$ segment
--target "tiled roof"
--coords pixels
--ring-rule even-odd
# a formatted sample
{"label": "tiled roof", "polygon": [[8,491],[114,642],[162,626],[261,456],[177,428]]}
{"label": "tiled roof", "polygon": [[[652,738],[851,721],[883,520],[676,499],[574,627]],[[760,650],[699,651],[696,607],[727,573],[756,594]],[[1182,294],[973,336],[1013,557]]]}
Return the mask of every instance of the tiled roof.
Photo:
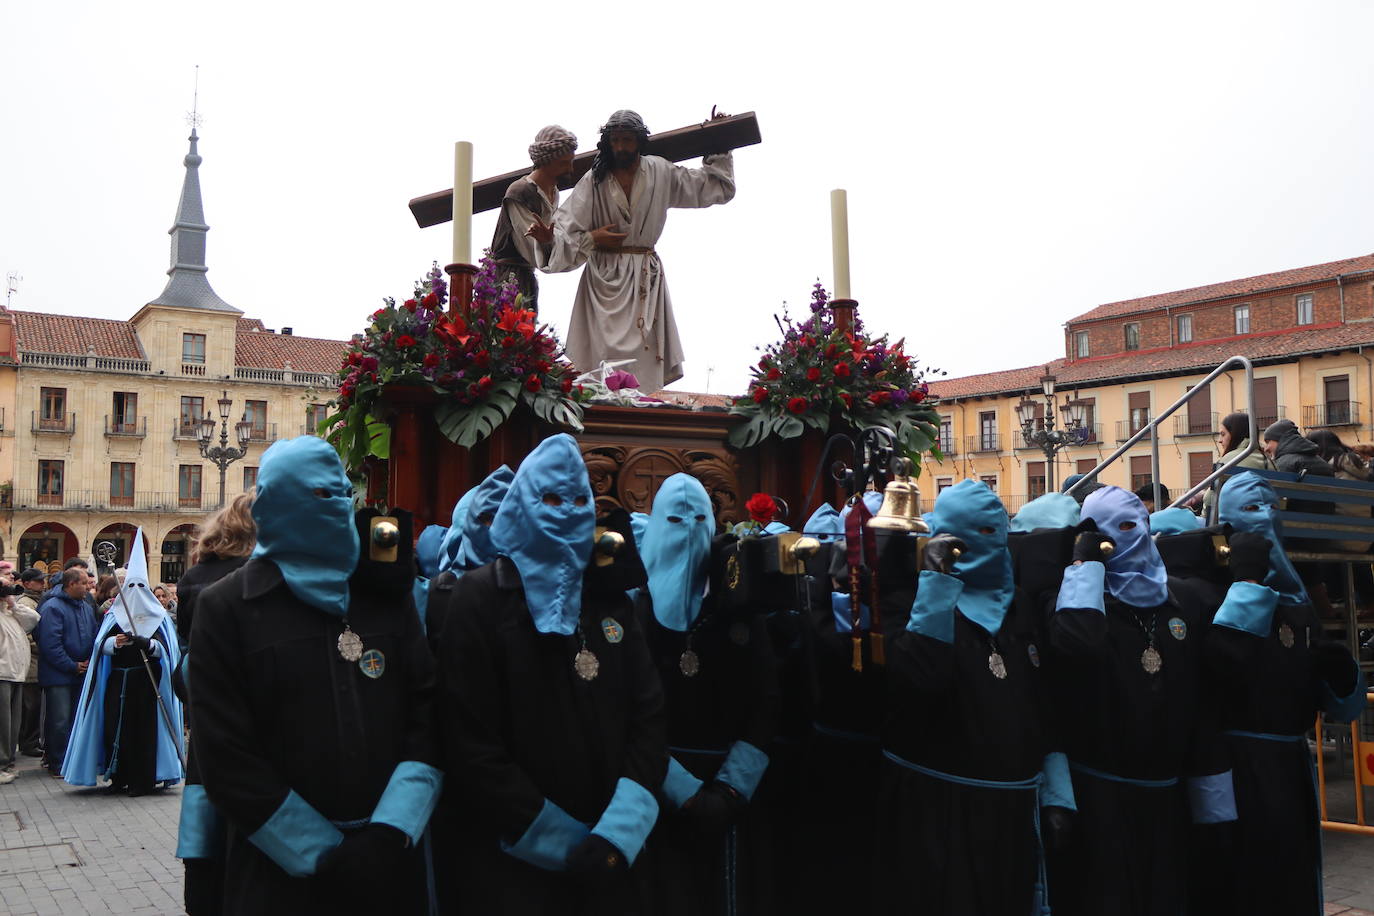
{"label": "tiled roof", "polygon": [[253,331],[265,331],[266,328],[261,319],[239,317],[237,320],[237,329],[240,332]]}
{"label": "tiled roof", "polygon": [[1117,317],[1164,308],[1252,294],[1267,290],[1335,279],[1339,275],[1374,271],[1374,254],[1373,254],[1230,281],[1101,305],[1071,319],[1069,323]]}
{"label": "tiled roof", "polygon": [[1070,363],[1061,358],[1031,367],[935,381],[930,384],[931,392],[940,398],[951,398],[1019,393],[1026,390],[1038,391],[1046,366],[1055,375],[1059,388],[1109,383],[1115,380],[1153,376],[1173,376],[1205,373],[1233,355],[1242,355],[1256,361],[1273,362],[1294,359],[1303,355],[1374,345],[1374,322],[1326,326],[1300,331],[1288,329],[1281,332],[1242,336],[1195,345],[1119,354],[1101,359],[1080,360]]}
{"label": "tiled roof", "polygon": [[294,371],[333,373],[338,371],[348,345],[347,341],[321,339],[248,330],[241,327],[236,337],[235,366],[251,368],[283,369],[288,361]]}
{"label": "tiled roof", "polygon": [[92,345],[97,356],[142,359],[144,355],[131,323],[124,321],[76,316],[11,311],[14,320],[18,344],[24,351],[84,355]]}

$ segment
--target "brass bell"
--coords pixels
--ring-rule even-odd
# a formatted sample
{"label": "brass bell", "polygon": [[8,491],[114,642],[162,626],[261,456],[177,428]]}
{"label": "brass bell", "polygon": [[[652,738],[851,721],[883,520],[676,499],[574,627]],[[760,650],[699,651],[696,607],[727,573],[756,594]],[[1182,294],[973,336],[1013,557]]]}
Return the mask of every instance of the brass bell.
{"label": "brass bell", "polygon": [[884,488],[884,499],[878,513],[867,522],[868,527],[882,530],[928,534],[930,528],[921,517],[919,489],[909,476],[913,466],[909,459],[901,458],[894,462],[894,477]]}

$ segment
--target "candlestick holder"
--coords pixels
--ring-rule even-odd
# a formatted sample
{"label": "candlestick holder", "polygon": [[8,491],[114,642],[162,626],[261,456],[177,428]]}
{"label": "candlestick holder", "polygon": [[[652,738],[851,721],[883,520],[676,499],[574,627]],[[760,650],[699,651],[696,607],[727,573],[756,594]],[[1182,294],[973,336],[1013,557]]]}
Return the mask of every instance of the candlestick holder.
{"label": "candlestick holder", "polygon": [[858,305],[857,300],[845,298],[831,300],[828,304],[833,316],[836,329],[847,332],[852,329],[854,321],[854,315]]}
{"label": "candlestick holder", "polygon": [[466,321],[470,311],[475,276],[478,270],[477,265],[461,263],[450,263],[443,268],[450,278],[450,295],[448,312],[450,317],[461,317]]}

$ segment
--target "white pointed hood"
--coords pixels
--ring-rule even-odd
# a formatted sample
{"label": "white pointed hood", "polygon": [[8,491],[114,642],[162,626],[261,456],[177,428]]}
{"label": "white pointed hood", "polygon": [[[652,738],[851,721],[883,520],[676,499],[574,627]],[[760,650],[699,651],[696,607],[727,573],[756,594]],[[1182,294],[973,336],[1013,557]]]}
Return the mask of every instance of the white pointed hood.
{"label": "white pointed hood", "polygon": [[168,613],[154,594],[148,579],[147,560],[141,526],[137,531],[131,547],[125,580],[109,612],[124,631],[151,638]]}

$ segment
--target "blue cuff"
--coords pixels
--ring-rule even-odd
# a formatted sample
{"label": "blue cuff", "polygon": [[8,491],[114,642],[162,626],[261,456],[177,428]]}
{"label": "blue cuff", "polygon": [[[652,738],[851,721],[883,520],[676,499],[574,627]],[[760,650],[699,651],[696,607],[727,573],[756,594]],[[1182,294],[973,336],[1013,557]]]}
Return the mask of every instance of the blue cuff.
{"label": "blue cuff", "polygon": [[723,765],[717,773],[715,778],[739,792],[747,801],[751,799],[769,764],[769,756],[758,748],[742,739],[733,743]]}
{"label": "blue cuff", "polygon": [[1050,752],[1044,759],[1042,766],[1043,783],[1041,791],[1040,807],[1055,806],[1077,811],[1076,802],[1067,757],[1062,752]]}
{"label": "blue cuff", "polygon": [[291,877],[305,877],[315,873],[322,858],[342,842],[344,836],[333,824],[301,798],[294,790],[290,790],[286,798],[270,818],[255,832],[247,838]]}
{"label": "blue cuff", "polygon": [[917,592],[906,629],[951,645],[954,638],[954,611],[964,586],[962,581],[952,576],[931,570],[922,570],[919,576]]}
{"label": "blue cuff", "polygon": [[1274,612],[1279,598],[1278,592],[1264,585],[1252,582],[1239,581],[1233,582],[1213,620],[1214,624],[1240,630],[1262,638],[1269,636]]}
{"label": "blue cuff", "polygon": [[[851,608],[852,604],[850,596],[842,593],[832,592],[831,596],[832,610],[835,622],[835,629],[837,633],[851,633],[853,628]],[[865,630],[870,629],[870,613],[867,605],[861,602],[860,607],[860,627]]]}
{"label": "blue cuff", "polygon": [[515,844],[500,843],[503,851],[532,865],[550,871],[565,871],[568,855],[587,837],[589,830],[586,825],[572,817],[551,801],[545,799],[541,811]]}
{"label": "blue cuff", "polygon": [[1328,684],[1323,683],[1323,709],[1327,718],[1337,722],[1346,723],[1357,720],[1366,705],[1366,681],[1364,673],[1352,659],[1352,664],[1356,664],[1357,676],[1354,690],[1345,697],[1337,697]]}
{"label": "blue cuff", "polygon": [[704,782],[694,776],[674,758],[670,756],[666,775],[662,788],[662,794],[674,809],[678,809],[701,788]]}
{"label": "blue cuff", "polygon": [[657,819],[658,805],[652,793],[633,780],[621,776],[618,782],[614,795],[592,832],[615,845],[625,857],[628,864],[632,865]]}
{"label": "blue cuff", "polygon": [[1104,594],[1106,566],[1100,561],[1087,561],[1080,564],[1072,564],[1065,569],[1057,599],[1056,611],[1067,609],[1093,609],[1105,614]]}
{"label": "blue cuff", "polygon": [[1233,786],[1232,771],[1228,770],[1221,773],[1197,777],[1190,777],[1187,781],[1187,788],[1193,823],[1198,824],[1215,824],[1236,821],[1238,818]]}
{"label": "blue cuff", "polygon": [[222,816],[210,801],[203,785],[191,784],[183,789],[178,832],[178,843],[175,856],[182,859],[194,859],[215,858],[222,854],[225,834],[225,825]]}
{"label": "blue cuff", "polygon": [[437,803],[443,783],[443,774],[438,769],[418,761],[406,760],[397,765],[371,817],[371,822],[392,826],[408,836],[413,845],[419,842]]}

